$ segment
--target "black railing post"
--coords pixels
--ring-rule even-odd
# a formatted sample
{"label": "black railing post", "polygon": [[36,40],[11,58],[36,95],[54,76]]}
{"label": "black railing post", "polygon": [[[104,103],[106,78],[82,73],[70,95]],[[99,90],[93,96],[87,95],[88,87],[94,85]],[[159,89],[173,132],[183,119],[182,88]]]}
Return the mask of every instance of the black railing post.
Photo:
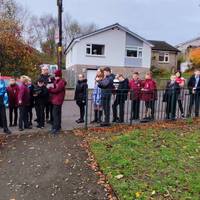
{"label": "black railing post", "polygon": [[130,90],[130,99],[129,97],[131,104],[131,108],[130,113],[131,111],[130,116],[130,125],[132,125],[133,117],[133,104],[132,100],[133,96],[133,90]]}
{"label": "black railing post", "polygon": [[88,127],[88,89],[86,89],[86,100],[85,113],[85,128],[87,131]]}

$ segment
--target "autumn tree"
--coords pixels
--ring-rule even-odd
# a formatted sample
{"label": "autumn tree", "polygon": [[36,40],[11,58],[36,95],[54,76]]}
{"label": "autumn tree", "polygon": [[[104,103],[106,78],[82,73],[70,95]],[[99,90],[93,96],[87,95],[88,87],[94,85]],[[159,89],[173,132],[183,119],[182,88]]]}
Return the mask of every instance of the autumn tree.
{"label": "autumn tree", "polygon": [[17,18],[17,12],[18,14],[17,7],[15,1],[9,0],[1,0],[0,9],[0,68],[1,74],[5,75],[9,75],[18,76],[24,74],[33,76],[37,74],[39,67],[38,67],[41,62],[40,56],[39,52],[34,49],[27,44],[25,42],[22,36],[23,34],[23,26],[20,22],[20,19]]}
{"label": "autumn tree", "polygon": [[190,60],[193,66],[193,68],[200,68],[200,48],[194,48],[196,49],[191,49],[189,55]]}

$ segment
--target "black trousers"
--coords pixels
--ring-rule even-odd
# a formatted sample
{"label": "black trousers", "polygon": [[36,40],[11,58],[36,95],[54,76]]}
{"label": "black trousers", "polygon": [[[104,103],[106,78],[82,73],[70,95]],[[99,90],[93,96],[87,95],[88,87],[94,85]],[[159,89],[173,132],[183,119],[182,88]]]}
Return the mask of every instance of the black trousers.
{"label": "black trousers", "polygon": [[29,106],[20,106],[19,109],[19,128],[22,129],[29,127],[28,115],[29,113]]}
{"label": "black trousers", "polygon": [[116,99],[113,104],[112,106],[113,112],[113,120],[117,120],[118,116],[118,112],[117,111],[118,109],[117,109],[119,105],[119,117],[120,122],[124,122],[124,112],[125,102],[124,100],[120,100]]}
{"label": "black trousers", "polygon": [[13,112],[14,114],[14,125],[17,125],[18,117],[18,107],[17,107],[11,106],[13,107],[9,107],[9,119],[10,125],[13,125]]}
{"label": "black trousers", "polygon": [[53,124],[52,129],[55,130],[60,130],[61,128],[61,121],[62,109],[62,105],[53,105]]}
{"label": "black trousers", "polygon": [[182,101],[180,98],[178,101],[178,104],[181,114],[184,114],[184,111]]}
{"label": "black trousers", "polygon": [[104,114],[104,118],[105,116],[104,121],[106,123],[110,123],[110,109],[111,99],[111,95],[105,95],[107,96],[103,97],[102,102]]}
{"label": "black trousers", "polygon": [[5,130],[4,131],[8,129],[7,122],[6,113],[6,109],[4,105],[0,105],[0,116],[1,120],[0,118],[1,123],[1,127]]}
{"label": "black trousers", "polygon": [[48,101],[45,105],[45,114],[46,120],[54,121],[53,120],[53,112],[52,114],[53,110],[53,105],[49,102]]}
{"label": "black trousers", "polygon": [[32,125],[33,112],[32,109],[33,111],[33,106],[27,106],[28,114],[28,122],[29,126]]}
{"label": "black trousers", "polygon": [[151,111],[151,117],[150,115],[151,119],[154,119],[155,107],[155,100],[149,100],[151,101],[146,101],[145,103],[146,109],[150,109]]}
{"label": "black trousers", "polygon": [[200,94],[191,94],[190,96],[189,111],[189,115],[191,115],[192,111],[193,105],[195,105],[195,116],[198,117],[199,115],[199,111],[200,101],[199,103],[200,99]]}
{"label": "black trousers", "polygon": [[134,120],[138,120],[139,119],[140,105],[140,100],[132,100],[132,119]]}
{"label": "black trousers", "polygon": [[80,102],[78,101],[75,103],[79,106],[80,112],[80,119],[83,120],[84,120],[85,114],[85,108],[86,104],[81,102],[80,100]]}
{"label": "black trousers", "polygon": [[37,122],[40,127],[44,127],[45,123],[45,112],[44,108],[45,110],[45,105],[43,104],[36,104],[35,107],[37,119]]}
{"label": "black trousers", "polygon": [[166,118],[169,119],[175,119],[176,115],[176,111],[177,97],[174,95],[170,96],[167,98],[166,104],[167,102],[166,107]]}

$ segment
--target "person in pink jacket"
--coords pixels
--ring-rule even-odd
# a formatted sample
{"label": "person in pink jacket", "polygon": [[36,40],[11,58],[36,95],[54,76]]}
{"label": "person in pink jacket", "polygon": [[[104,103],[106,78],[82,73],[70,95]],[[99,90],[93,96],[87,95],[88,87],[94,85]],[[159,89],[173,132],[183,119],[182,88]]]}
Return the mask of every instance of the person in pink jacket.
{"label": "person in pink jacket", "polygon": [[[51,96],[51,102],[53,105],[53,109],[52,113],[53,117],[53,121],[51,133],[54,134],[56,134],[60,132],[61,128],[61,121],[62,105],[64,101],[65,96],[65,92],[66,82],[63,78],[62,80],[62,72],[61,70],[57,70],[56,72],[55,70],[55,78],[54,87],[49,86],[49,93]],[[48,88],[48,85],[47,86]]]}

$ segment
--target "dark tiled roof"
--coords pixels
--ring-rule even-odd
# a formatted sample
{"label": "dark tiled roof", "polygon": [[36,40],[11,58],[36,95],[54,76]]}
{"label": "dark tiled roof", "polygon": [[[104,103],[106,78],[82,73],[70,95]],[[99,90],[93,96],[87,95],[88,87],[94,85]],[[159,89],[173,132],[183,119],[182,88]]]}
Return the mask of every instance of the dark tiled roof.
{"label": "dark tiled roof", "polygon": [[151,49],[153,50],[168,51],[169,51],[179,52],[179,50],[171,45],[164,41],[157,41],[153,40],[149,40],[147,41],[154,45],[155,46]]}

